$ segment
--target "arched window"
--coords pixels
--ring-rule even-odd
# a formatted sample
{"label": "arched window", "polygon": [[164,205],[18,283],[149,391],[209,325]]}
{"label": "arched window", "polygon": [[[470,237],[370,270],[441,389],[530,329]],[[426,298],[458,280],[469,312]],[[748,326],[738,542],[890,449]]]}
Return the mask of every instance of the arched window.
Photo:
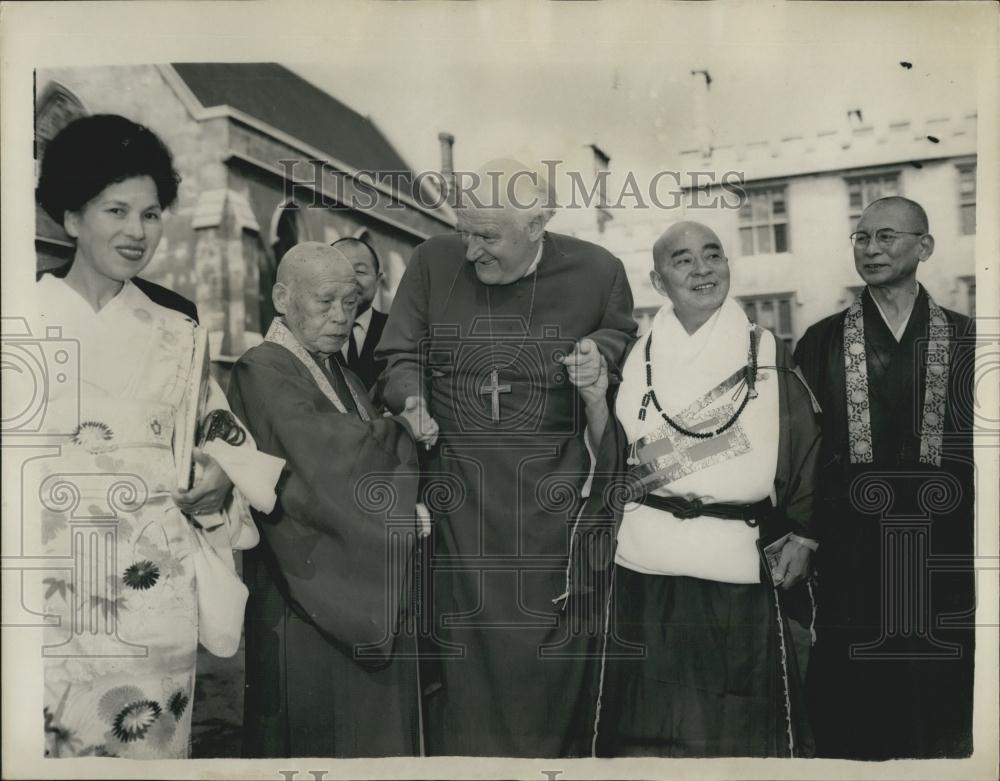
{"label": "arched window", "polygon": [[272,299],[272,289],[276,279],[277,265],[283,255],[293,246],[303,241],[310,240],[302,208],[292,200],[278,206],[272,219],[269,240],[271,253],[262,253],[260,260],[259,288],[260,322],[262,333],[266,333],[275,314]]}
{"label": "arched window", "polygon": [[41,161],[48,142],[73,120],[89,114],[82,102],[73,92],[59,82],[51,81],[43,89],[41,95],[37,97],[35,107],[35,161]]}

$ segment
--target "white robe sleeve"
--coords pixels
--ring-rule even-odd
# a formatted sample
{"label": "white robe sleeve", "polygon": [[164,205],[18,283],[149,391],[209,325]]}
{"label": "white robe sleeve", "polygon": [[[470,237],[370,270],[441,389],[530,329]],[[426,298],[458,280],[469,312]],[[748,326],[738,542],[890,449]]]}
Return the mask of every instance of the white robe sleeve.
{"label": "white robe sleeve", "polygon": [[[196,545],[193,558],[198,588],[199,620],[199,641],[215,656],[230,657],[238,650],[248,591],[236,572],[232,550],[253,548],[259,541],[259,534],[250,512],[250,506],[264,512],[271,512],[276,500],[275,487],[286,461],[259,451],[251,433],[233,416],[245,434],[245,440],[237,447],[217,439],[206,443],[202,450],[217,461],[234,484],[232,496],[221,512],[210,516],[198,516],[193,528]],[[214,379],[210,379],[207,409],[211,411],[222,409],[230,411],[227,399]]]}

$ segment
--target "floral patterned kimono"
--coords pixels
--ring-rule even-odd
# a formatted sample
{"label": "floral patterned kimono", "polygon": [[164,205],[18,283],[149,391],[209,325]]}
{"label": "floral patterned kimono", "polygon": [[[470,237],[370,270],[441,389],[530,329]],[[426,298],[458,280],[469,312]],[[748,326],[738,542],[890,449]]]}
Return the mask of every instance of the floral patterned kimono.
{"label": "floral patterned kimono", "polygon": [[[44,631],[44,708],[47,757],[92,755],[137,758],[185,758],[189,751],[199,615],[194,559],[200,544],[192,525],[172,501],[168,491],[178,485],[172,447],[175,417],[183,404],[193,360],[195,324],[185,316],[156,304],[130,282],[98,312],[60,279],[46,275],[37,283],[43,328],[62,327],[62,338],[79,342],[79,384],[71,382],[69,392],[50,391],[45,421],[60,446],[59,457],[46,460],[39,476],[40,530],[46,556],[66,558],[66,570],[49,572],[44,581],[45,612],[57,618]],[[232,568],[231,546],[250,547],[257,536],[237,490],[231,510],[211,517],[217,523],[214,544]],[[212,384],[208,408],[228,408],[220,388]],[[243,604],[232,605],[237,637]]]}

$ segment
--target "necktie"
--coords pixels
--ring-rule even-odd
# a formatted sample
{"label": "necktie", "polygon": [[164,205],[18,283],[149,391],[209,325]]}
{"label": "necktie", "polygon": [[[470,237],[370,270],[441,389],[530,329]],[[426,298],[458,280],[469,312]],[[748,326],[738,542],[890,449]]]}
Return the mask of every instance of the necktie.
{"label": "necktie", "polygon": [[359,353],[357,347],[357,342],[355,336],[356,331],[353,328],[350,337],[347,360],[348,366],[356,366],[359,359]]}
{"label": "necktie", "polygon": [[327,367],[328,371],[328,376],[338,397],[347,409],[349,411],[356,411],[356,405],[345,380],[340,367],[336,361],[331,360]]}

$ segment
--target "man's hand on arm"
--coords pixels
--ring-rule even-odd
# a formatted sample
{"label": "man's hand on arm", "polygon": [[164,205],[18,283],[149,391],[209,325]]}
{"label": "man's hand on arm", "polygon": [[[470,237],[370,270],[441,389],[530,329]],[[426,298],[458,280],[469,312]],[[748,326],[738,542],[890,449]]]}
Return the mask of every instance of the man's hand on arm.
{"label": "man's hand on arm", "polygon": [[560,360],[566,367],[570,381],[579,389],[586,388],[599,380],[603,363],[606,371],[606,362],[592,339],[584,338],[577,343],[574,351]]}
{"label": "man's hand on arm", "polygon": [[428,450],[437,442],[439,431],[438,424],[431,416],[422,397],[418,396],[410,396],[405,399],[404,408],[400,414],[409,424],[416,441],[424,444]]}
{"label": "man's hand on arm", "polygon": [[562,363],[566,366],[568,376],[584,401],[591,446],[596,450],[608,421],[608,411],[606,398],[609,382],[607,361],[592,340],[584,338],[579,342],[574,352],[562,359]]}

